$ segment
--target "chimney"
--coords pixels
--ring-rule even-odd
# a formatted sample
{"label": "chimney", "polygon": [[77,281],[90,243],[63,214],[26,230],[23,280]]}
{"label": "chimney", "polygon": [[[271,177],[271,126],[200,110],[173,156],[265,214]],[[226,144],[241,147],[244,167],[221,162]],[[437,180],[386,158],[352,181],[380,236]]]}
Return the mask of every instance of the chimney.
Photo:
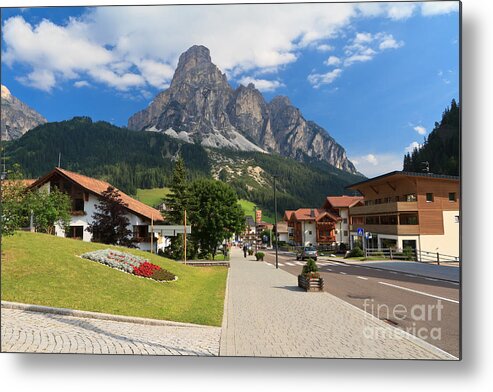
{"label": "chimney", "polygon": [[310,217],[315,217],[315,213],[314,209],[311,209],[310,212]]}

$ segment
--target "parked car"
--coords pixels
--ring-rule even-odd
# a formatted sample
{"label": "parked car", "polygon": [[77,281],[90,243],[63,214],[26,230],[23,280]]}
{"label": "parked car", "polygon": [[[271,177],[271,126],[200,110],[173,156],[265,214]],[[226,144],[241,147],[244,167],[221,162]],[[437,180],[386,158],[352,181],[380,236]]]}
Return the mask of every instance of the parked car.
{"label": "parked car", "polygon": [[296,260],[303,260],[303,261],[310,258],[317,262],[318,253],[315,247],[313,246],[304,246],[306,247],[301,247],[297,252],[296,256]]}

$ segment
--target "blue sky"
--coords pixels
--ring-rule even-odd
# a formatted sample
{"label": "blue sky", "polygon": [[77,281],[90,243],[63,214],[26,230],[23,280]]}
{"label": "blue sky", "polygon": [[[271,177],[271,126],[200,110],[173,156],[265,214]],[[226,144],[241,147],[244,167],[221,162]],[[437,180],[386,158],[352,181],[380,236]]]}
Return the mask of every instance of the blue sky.
{"label": "blue sky", "polygon": [[13,94],[52,121],[69,119],[77,115],[87,115],[96,120],[104,120],[124,126],[130,116],[147,105],[157,93],[168,86],[180,54],[193,44],[203,44],[210,48],[212,59],[227,75],[233,86],[252,81],[268,100],[277,95],[286,95],[302,112],[306,119],[313,120],[326,129],[346,150],[348,156],[363,174],[371,176],[402,168],[402,158],[407,148],[422,142],[451,100],[459,96],[459,15],[457,2],[433,2],[424,4],[416,3],[249,5],[166,7],[110,7],[88,8],[73,7],[2,9],[2,82]]}

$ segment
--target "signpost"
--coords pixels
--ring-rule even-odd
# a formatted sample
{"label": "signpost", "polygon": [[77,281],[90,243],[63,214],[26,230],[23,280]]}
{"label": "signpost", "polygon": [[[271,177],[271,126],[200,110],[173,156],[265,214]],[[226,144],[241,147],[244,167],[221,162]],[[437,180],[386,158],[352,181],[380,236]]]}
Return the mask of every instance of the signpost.
{"label": "signpost", "polygon": [[363,250],[365,253],[366,255],[365,248],[366,250],[365,241],[365,232],[363,228],[358,228],[357,231],[358,236],[361,236],[362,242],[362,246]]}

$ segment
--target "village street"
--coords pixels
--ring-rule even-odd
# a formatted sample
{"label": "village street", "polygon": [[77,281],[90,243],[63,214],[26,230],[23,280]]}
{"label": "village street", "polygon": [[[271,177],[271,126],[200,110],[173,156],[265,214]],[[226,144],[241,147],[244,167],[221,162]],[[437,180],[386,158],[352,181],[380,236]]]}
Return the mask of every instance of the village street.
{"label": "village street", "polygon": [[225,308],[222,328],[163,322],[159,325],[147,325],[137,322],[98,319],[88,315],[63,315],[2,307],[2,351],[21,352],[181,355],[292,357],[436,359],[455,359],[454,357],[423,341],[406,334],[348,303],[328,293],[307,293],[298,288],[296,276],[281,269],[276,270],[271,263],[254,261],[252,256],[245,259],[239,249],[233,248],[231,258]]}

